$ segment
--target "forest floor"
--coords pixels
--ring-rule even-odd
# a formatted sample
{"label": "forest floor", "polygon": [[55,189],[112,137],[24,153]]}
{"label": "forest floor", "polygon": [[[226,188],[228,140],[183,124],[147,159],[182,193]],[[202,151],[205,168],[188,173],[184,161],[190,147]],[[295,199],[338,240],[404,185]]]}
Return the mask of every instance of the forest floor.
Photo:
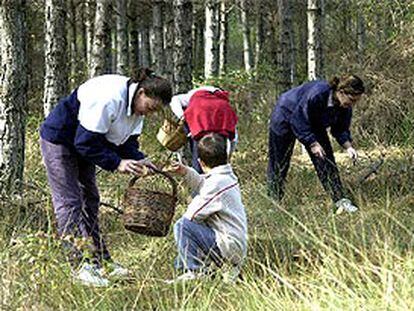
{"label": "forest floor", "polygon": [[[264,121],[259,127],[248,123],[240,128],[240,144],[232,159],[235,171],[240,180],[244,204],[248,213],[249,231],[248,255],[243,271],[244,280],[234,284],[223,283],[219,278],[171,285],[165,285],[164,280],[174,277],[173,261],[176,252],[172,232],[165,238],[150,238],[125,231],[119,217],[111,208],[101,207],[101,229],[114,259],[133,271],[133,277],[129,281],[117,282],[106,288],[89,288],[72,282],[69,266],[63,258],[55,234],[54,218],[46,179],[38,147],[37,124],[29,125],[27,138],[25,183],[27,187],[23,196],[2,201],[0,213],[0,309],[9,310],[185,310],[408,310],[414,308],[414,255],[413,251],[414,203],[414,154],[412,148],[377,146],[360,150],[361,160],[354,166],[339,149],[336,154],[342,178],[360,208],[359,213],[335,215],[331,202],[322,189],[310,162],[297,145],[288,178],[286,198],[278,205],[267,195],[265,181],[267,161],[267,127]],[[102,202],[116,206],[122,206],[122,196],[129,177],[100,172],[98,178]],[[141,143],[143,150],[161,164],[168,156],[154,139],[154,132],[150,130]],[[179,203],[175,218],[180,217],[185,209],[188,192],[180,184]],[[368,170],[383,158],[383,163],[376,173],[364,179]]]}

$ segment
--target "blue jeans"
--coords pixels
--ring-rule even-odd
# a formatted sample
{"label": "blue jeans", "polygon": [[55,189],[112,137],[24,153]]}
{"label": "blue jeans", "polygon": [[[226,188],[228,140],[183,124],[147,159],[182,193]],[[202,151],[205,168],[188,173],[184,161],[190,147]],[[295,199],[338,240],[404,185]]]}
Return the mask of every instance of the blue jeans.
{"label": "blue jeans", "polygon": [[178,255],[175,262],[175,268],[179,270],[199,270],[206,266],[210,260],[219,266],[223,265],[220,251],[217,245],[215,232],[210,228],[205,225],[189,220],[186,218],[182,217],[174,224],[174,234],[178,251]]}

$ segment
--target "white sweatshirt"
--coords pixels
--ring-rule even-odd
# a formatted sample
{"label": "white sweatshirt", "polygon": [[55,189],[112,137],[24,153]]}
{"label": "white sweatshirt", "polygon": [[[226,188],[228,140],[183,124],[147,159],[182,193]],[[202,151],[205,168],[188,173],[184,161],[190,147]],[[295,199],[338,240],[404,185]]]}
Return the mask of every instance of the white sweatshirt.
{"label": "white sweatshirt", "polygon": [[198,193],[193,199],[184,215],[188,219],[199,223],[203,223],[211,228],[215,231],[217,244],[224,258],[234,265],[240,265],[245,257],[247,249],[247,222],[245,210],[241,199],[241,195],[237,177],[234,174],[230,164],[214,167],[208,174],[201,175],[191,168],[187,168],[186,180],[192,189]]}

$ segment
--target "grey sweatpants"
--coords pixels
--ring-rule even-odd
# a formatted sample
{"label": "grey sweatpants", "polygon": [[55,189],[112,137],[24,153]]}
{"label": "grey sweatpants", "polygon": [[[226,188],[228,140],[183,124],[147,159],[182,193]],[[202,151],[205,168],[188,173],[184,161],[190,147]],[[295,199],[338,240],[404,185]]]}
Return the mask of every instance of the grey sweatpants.
{"label": "grey sweatpants", "polygon": [[[46,167],[48,180],[52,194],[52,201],[57,221],[58,235],[63,236],[70,235],[92,239],[92,251],[94,259],[99,263],[104,259],[110,260],[110,255],[100,234],[98,218],[99,206],[100,199],[96,183],[95,165],[83,159],[73,151],[63,145],[54,144],[40,138],[40,145],[44,163]],[[78,258],[82,256],[81,251],[77,249],[72,245],[72,252],[76,252],[70,256]]]}

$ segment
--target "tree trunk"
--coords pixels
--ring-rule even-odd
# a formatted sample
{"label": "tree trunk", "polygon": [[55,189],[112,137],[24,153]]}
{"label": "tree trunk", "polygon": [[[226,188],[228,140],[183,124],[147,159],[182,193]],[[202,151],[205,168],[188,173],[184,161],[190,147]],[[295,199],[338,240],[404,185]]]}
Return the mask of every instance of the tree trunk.
{"label": "tree trunk", "polygon": [[69,15],[71,17],[67,19],[69,28],[68,36],[69,40],[69,45],[70,67],[70,73],[69,77],[70,77],[69,83],[71,88],[78,84],[78,80],[80,80],[81,71],[78,51],[77,38],[77,25],[76,21],[77,19],[76,4],[74,0],[69,0]]}
{"label": "tree trunk", "polygon": [[154,32],[153,49],[154,53],[153,64],[152,66],[158,74],[165,74],[165,65],[164,42],[164,0],[154,0],[153,3],[153,34]]}
{"label": "tree trunk", "polygon": [[308,79],[313,80],[318,79],[322,77],[322,40],[321,17],[321,13],[320,0],[308,0],[307,17],[308,15],[308,48],[307,46],[308,54]]}
{"label": "tree trunk", "polygon": [[364,16],[362,10],[363,9],[361,5],[360,5],[357,18],[357,58],[360,65],[364,62],[365,55],[366,36],[365,21]]}
{"label": "tree trunk", "polygon": [[219,74],[222,75],[226,72],[227,62],[228,35],[228,18],[227,5],[227,0],[221,0],[220,7],[220,12],[219,16],[220,16],[219,47]]}
{"label": "tree trunk", "polygon": [[122,75],[126,75],[128,71],[128,46],[127,23],[127,4],[126,0],[119,0],[116,2],[117,8],[116,23],[117,37],[116,35],[117,42],[116,52],[117,58],[116,65],[117,63],[117,68],[116,72]]}
{"label": "tree trunk", "polygon": [[86,39],[85,37],[86,45],[86,52],[87,50],[86,62],[88,70],[88,76],[92,76],[91,70],[92,66],[93,41],[94,39],[94,27],[95,13],[96,7],[95,9],[94,1],[90,0],[85,0],[84,5],[85,19]]}
{"label": "tree trunk", "polygon": [[128,10],[130,17],[130,26],[128,27],[129,33],[129,47],[130,73],[129,71],[130,76],[135,77],[137,76],[140,65],[140,56],[139,41],[138,22],[137,9],[137,4],[136,0],[130,0],[128,6]]}
{"label": "tree trunk", "polygon": [[264,48],[265,40],[265,25],[264,14],[265,10],[264,1],[260,0],[256,2],[257,8],[256,32],[255,49],[254,67],[257,72],[257,70],[262,61],[262,56]]}
{"label": "tree trunk", "polygon": [[291,5],[289,0],[278,0],[278,7],[280,27],[279,30],[279,44],[280,48],[279,53],[279,78],[280,92],[284,92],[293,86],[293,76],[295,64],[294,63],[293,36],[292,14]]}
{"label": "tree trunk", "polygon": [[164,32],[165,36],[164,40],[165,44],[165,67],[164,74],[166,78],[173,82],[174,80],[174,60],[173,56],[174,46],[174,17],[172,13],[173,11],[173,5],[169,0],[165,5],[165,12],[168,12],[168,14],[165,14]]}
{"label": "tree trunk", "polygon": [[252,54],[251,47],[250,32],[250,28],[247,16],[248,14],[247,9],[248,11],[248,5],[247,0],[240,0],[241,14],[241,22],[243,37],[243,52],[245,71],[249,73],[251,71],[252,65]]}
{"label": "tree trunk", "polygon": [[218,55],[219,29],[219,22],[218,18],[219,6],[218,0],[206,0],[205,13],[205,35],[204,33],[205,41],[205,51],[204,72],[205,78],[218,75],[219,64]]}
{"label": "tree trunk", "polygon": [[174,89],[176,93],[188,92],[192,87],[192,40],[191,36],[192,18],[192,0],[174,0],[174,16],[175,32],[174,61]]}
{"label": "tree trunk", "polygon": [[143,27],[140,32],[140,40],[141,46],[140,44],[141,56],[141,62],[143,67],[150,67],[151,61],[151,57],[150,36],[150,32],[148,27]]}
{"label": "tree trunk", "polygon": [[45,0],[45,66],[44,89],[44,115],[47,116],[62,96],[66,95],[67,91],[67,64],[66,53],[67,49],[65,20],[66,20],[66,0]]}
{"label": "tree trunk", "polygon": [[27,33],[26,26],[26,1],[22,0],[2,0],[0,3],[0,28],[1,32],[0,41],[0,45],[2,65],[0,90],[0,194],[7,194],[21,193],[24,167],[25,131],[25,118],[28,82],[27,79],[27,69],[26,40]]}
{"label": "tree trunk", "polygon": [[109,6],[109,0],[97,0],[96,7],[96,11],[94,25],[94,38],[92,50],[91,61],[91,67],[90,76],[92,77],[104,74],[110,72],[111,64],[108,59],[108,55],[110,55],[111,45],[111,31],[109,21],[109,13],[110,15]]}

